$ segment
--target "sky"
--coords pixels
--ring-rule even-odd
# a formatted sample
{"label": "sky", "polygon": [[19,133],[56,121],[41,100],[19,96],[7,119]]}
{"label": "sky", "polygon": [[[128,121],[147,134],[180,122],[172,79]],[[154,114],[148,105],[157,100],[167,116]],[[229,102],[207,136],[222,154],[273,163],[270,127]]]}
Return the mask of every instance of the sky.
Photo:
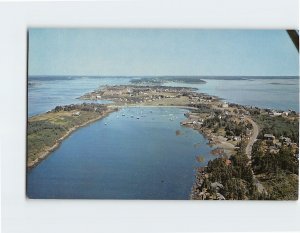
{"label": "sky", "polygon": [[294,45],[285,30],[214,30],[192,29],[41,29],[29,29],[29,75],[79,75],[86,76],[90,75],[105,76],[180,75],[221,76],[286,76],[299,74],[299,55]]}

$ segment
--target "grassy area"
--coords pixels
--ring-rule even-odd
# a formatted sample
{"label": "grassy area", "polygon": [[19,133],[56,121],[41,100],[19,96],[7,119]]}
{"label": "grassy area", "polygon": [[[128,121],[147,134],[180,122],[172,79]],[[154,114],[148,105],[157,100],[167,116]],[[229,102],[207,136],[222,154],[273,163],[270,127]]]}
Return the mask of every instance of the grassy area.
{"label": "grassy area", "polygon": [[182,96],[181,97],[173,98],[166,98],[158,100],[156,100],[149,102],[143,102],[142,105],[151,106],[188,106],[190,102],[188,98],[189,97]]}
{"label": "grassy area", "polygon": [[62,137],[66,136],[73,130],[87,123],[100,118],[110,111],[106,106],[97,104],[84,104],[80,105],[74,105],[59,107],[47,113],[29,118],[28,120],[27,141],[27,164],[29,167],[34,165],[59,143],[59,141]]}

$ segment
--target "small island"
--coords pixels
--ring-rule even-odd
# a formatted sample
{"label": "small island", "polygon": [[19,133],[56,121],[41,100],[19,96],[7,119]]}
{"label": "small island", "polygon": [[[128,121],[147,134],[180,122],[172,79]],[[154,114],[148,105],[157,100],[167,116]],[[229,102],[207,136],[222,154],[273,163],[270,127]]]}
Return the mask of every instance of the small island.
{"label": "small island", "polygon": [[147,77],[132,79],[130,82],[134,84],[141,85],[161,85],[171,83],[173,82],[187,84],[204,84],[207,82],[203,80],[203,77],[197,76],[157,76],[155,77]]}

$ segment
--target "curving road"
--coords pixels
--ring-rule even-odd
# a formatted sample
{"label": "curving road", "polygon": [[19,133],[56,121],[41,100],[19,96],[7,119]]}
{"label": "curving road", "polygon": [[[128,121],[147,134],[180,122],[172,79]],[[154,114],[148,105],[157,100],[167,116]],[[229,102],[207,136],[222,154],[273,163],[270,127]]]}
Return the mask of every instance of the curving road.
{"label": "curving road", "polygon": [[246,154],[251,161],[251,156],[253,144],[254,144],[257,138],[259,131],[258,125],[251,119],[251,118],[247,117],[245,119],[252,124],[253,129],[252,130],[252,136],[250,138],[246,148]]}
{"label": "curving road", "polygon": [[[253,145],[257,139],[258,134],[259,132],[259,128],[257,124],[249,117],[246,117],[245,119],[252,124],[253,129],[252,130],[252,135],[250,138],[248,143],[246,147],[246,154],[250,161],[250,166],[251,164],[251,159],[252,149]],[[252,169],[253,179],[253,181],[256,186],[258,191],[261,193],[266,192],[265,188],[263,186],[256,177]]]}

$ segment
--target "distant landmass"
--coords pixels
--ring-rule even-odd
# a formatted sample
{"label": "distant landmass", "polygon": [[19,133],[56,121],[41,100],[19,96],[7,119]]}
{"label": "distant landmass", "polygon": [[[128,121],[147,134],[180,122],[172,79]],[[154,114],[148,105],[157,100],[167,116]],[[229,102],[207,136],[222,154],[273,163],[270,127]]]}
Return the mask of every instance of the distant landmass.
{"label": "distant landmass", "polygon": [[193,82],[199,83],[200,82],[206,82],[203,80],[207,79],[214,80],[242,80],[265,79],[297,79],[300,77],[298,76],[237,76],[206,76],[202,75],[194,76],[185,76],[181,75],[181,76],[174,75],[174,76],[170,75],[160,76],[153,76],[149,75],[135,76],[123,75],[125,76],[115,75],[28,75],[29,79],[40,80],[46,80],[44,79],[53,80],[67,80],[77,78],[96,78],[94,79],[101,78],[132,78],[136,80],[146,79],[155,80],[159,80],[163,79],[163,80],[180,82],[180,81],[192,83]]}
{"label": "distant landmass", "polygon": [[205,84],[206,82],[201,77],[197,76],[163,76],[159,77],[145,77],[134,79],[133,79],[129,82],[136,84],[162,84],[170,82],[184,83],[195,84]]}

